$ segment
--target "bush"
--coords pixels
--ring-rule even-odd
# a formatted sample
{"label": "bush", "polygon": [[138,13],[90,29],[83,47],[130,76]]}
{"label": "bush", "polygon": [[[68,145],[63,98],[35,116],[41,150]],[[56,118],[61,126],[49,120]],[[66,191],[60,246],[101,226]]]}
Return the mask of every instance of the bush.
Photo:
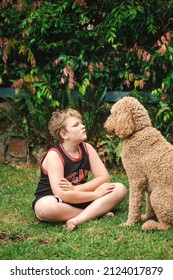
{"label": "bush", "polygon": [[[18,109],[22,107],[20,118],[22,133],[33,137],[38,140],[40,126],[45,128],[45,124],[48,120],[49,113],[57,107],[75,107],[83,114],[90,138],[99,133],[107,113],[107,107],[104,103],[104,98],[106,91],[118,90],[138,92],[138,97],[142,100],[142,91],[151,91],[158,99],[158,103],[150,108],[156,128],[157,126],[168,139],[170,132],[169,128],[172,124],[172,107],[170,98],[172,94],[172,60],[173,52],[172,29],[172,0],[162,1],[141,1],[73,0],[44,1],[40,0],[23,1],[15,0],[5,0],[0,3],[0,54],[2,58],[0,65],[0,83],[3,87],[12,86],[19,92],[22,98],[23,106],[17,99],[13,109],[19,113]],[[72,95],[76,90],[80,96],[74,99]],[[48,137],[43,134],[40,138]]]}

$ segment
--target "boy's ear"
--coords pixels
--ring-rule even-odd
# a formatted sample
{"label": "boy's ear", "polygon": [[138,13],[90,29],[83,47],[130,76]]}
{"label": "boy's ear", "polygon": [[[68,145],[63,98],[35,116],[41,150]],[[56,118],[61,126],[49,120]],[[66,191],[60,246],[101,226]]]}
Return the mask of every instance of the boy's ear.
{"label": "boy's ear", "polygon": [[66,139],[68,139],[67,132],[68,131],[62,128],[60,132],[60,134],[61,138],[65,140]]}

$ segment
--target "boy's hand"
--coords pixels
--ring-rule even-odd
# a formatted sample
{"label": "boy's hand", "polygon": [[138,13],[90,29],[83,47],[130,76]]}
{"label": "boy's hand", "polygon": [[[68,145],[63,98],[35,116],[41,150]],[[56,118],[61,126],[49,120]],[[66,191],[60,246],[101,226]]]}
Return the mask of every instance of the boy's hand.
{"label": "boy's hand", "polygon": [[112,192],[115,188],[115,184],[113,183],[105,183],[101,185],[93,192],[96,192],[98,195],[98,197],[101,197],[107,194]]}
{"label": "boy's hand", "polygon": [[73,186],[67,179],[63,178],[61,178],[59,182],[59,187],[61,187],[64,191],[73,190]]}

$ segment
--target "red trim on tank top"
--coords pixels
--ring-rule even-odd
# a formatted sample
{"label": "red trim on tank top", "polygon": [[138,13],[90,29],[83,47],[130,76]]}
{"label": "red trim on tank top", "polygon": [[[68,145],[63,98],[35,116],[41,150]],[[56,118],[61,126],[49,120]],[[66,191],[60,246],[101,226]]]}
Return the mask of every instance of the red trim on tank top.
{"label": "red trim on tank top", "polygon": [[82,150],[80,146],[79,147],[78,151],[79,157],[77,158],[73,158],[64,148],[62,144],[60,144],[60,146],[63,151],[69,159],[73,162],[77,162],[81,160],[82,158]]}
{"label": "red trim on tank top", "polygon": [[64,159],[59,150],[55,148],[52,148],[48,151],[53,151],[57,152],[64,166],[65,166],[65,162]]}
{"label": "red trim on tank top", "polygon": [[47,174],[47,171],[43,168],[42,163],[44,159],[47,154],[47,152],[46,152],[40,157],[39,162],[39,164],[44,174]]}
{"label": "red trim on tank top", "polygon": [[59,156],[62,162],[63,166],[65,166],[65,162],[60,152],[55,148],[51,148],[41,156],[39,160],[39,164],[43,172],[43,173],[47,175],[48,173],[47,172],[42,165],[43,161],[45,157],[49,151],[55,151]]}

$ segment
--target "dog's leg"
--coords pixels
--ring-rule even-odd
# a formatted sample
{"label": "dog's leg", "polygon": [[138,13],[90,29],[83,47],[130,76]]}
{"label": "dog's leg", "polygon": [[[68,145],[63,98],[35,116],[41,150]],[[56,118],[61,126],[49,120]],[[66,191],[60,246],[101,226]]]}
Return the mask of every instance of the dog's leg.
{"label": "dog's leg", "polygon": [[151,205],[150,198],[150,194],[146,192],[146,213],[143,215],[141,215],[141,219],[142,221],[146,221],[150,218],[154,217],[155,215],[155,213]]}
{"label": "dog's leg", "polygon": [[143,224],[142,228],[144,231],[153,230],[166,230],[173,227],[173,198],[172,193],[160,188],[155,188],[152,192],[150,196],[150,198],[151,204],[155,212],[158,222],[151,220],[149,220]]}
{"label": "dog's leg", "polygon": [[149,220],[142,225],[142,230],[146,231],[153,230],[166,230],[170,228],[171,228],[171,226],[167,224],[163,224],[152,220]]}
{"label": "dog's leg", "polygon": [[142,188],[141,184],[136,184],[136,185],[131,183],[130,186],[130,194],[129,205],[129,209],[128,220],[121,226],[132,226],[136,223],[141,219],[141,209],[144,195],[144,191]]}

